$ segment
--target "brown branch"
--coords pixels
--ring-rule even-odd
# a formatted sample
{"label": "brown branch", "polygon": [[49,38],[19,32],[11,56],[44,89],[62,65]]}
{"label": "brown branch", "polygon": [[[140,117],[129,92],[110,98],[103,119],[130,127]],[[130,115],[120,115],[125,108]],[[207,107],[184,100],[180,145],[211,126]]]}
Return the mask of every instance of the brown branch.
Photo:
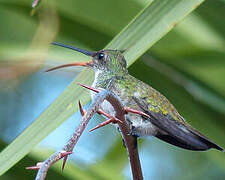
{"label": "brown branch", "polygon": [[130,134],[130,128],[126,121],[125,120],[124,115],[127,113],[123,107],[118,99],[112,96],[108,96],[107,99],[112,105],[113,106],[115,111],[116,111],[116,117],[124,122],[122,124],[118,123],[124,140],[125,142],[128,153],[130,163],[133,177],[133,180],[142,180],[143,178],[140,160],[139,157],[136,139],[132,136],[128,134]]}
{"label": "brown branch", "polygon": [[75,146],[86,127],[89,121],[98,110],[100,106],[104,100],[108,100],[112,105],[114,108],[116,112],[116,118],[117,118],[123,121],[123,123],[118,123],[124,140],[126,145],[131,166],[133,177],[134,180],[141,180],[143,179],[140,161],[139,159],[138,150],[136,144],[136,140],[137,139],[130,135],[129,136],[130,130],[129,126],[125,120],[124,115],[127,113],[125,109],[120,102],[118,97],[114,94],[111,92],[107,90],[101,90],[96,96],[92,102],[88,110],[87,111],[83,111],[81,105],[79,105],[82,113],[83,115],[80,123],[78,127],[75,131],[74,133],[67,143],[62,149],[62,150],[57,152],[53,154],[46,160],[42,163],[38,163],[38,165],[33,167],[30,167],[30,169],[39,169],[37,174],[36,176],[36,180],[44,180],[46,176],[49,167],[50,167],[56,162],[62,158],[64,158],[63,168],[68,155],[73,151],[74,147]]}

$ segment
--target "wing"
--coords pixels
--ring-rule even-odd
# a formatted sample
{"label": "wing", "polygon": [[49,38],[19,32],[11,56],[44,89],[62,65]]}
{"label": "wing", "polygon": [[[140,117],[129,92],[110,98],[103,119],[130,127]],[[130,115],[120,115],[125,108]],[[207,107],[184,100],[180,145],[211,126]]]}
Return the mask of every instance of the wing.
{"label": "wing", "polygon": [[[207,149],[214,148],[219,150],[222,151],[223,149],[214,143],[206,137],[190,126],[179,114],[176,110],[163,95],[159,94],[160,98],[160,102],[154,102],[154,105],[162,105],[162,101],[170,104],[167,104],[168,112],[162,111],[160,109],[156,111],[157,110],[150,110],[151,108],[151,104],[149,107],[149,103],[145,100],[147,99],[141,95],[136,93],[133,97],[133,99],[142,110],[149,115],[150,115],[150,122],[156,126],[159,130],[155,136],[160,139],[176,146],[186,149],[200,151],[209,150]],[[155,90],[151,88],[151,90],[156,91],[152,93],[160,93]]]}

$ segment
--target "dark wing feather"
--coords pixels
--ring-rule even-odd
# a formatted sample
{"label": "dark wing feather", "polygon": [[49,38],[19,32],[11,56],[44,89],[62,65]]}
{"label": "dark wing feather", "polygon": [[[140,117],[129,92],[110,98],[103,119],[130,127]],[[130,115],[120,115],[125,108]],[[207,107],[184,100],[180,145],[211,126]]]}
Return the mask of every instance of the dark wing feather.
{"label": "dark wing feather", "polygon": [[168,115],[166,116],[159,112],[160,113],[151,112],[148,108],[148,106],[145,101],[141,98],[133,97],[134,100],[141,109],[151,117],[150,119],[151,123],[155,125],[159,130],[157,134],[155,136],[160,139],[176,146],[186,149],[200,151],[209,150],[207,149],[214,148],[223,151],[223,149],[201,134],[189,125],[186,123],[182,123],[182,121],[178,121],[174,120],[171,116]]}

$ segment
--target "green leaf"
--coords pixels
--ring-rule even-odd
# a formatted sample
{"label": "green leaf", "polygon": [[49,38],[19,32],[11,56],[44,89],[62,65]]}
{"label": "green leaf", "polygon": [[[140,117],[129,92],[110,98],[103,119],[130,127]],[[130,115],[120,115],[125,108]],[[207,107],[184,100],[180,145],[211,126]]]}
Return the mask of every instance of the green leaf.
{"label": "green leaf", "polygon": [[[148,4],[144,10],[136,16],[136,17],[122,32],[117,35],[107,47],[111,49],[127,49],[125,56],[126,56],[129,65],[130,65],[156,42],[176,25],[180,21],[200,4],[204,0],[182,0],[184,1],[176,0],[156,0],[152,5]],[[86,103],[90,99],[87,95],[89,92],[77,86],[75,82],[79,81],[85,84],[89,84],[93,78],[93,73],[85,69],[65,90],[34,122],[5,149],[0,154],[0,174],[2,174],[6,171],[22,158],[36,145],[45,137],[63,122],[71,116],[78,108],[77,103],[78,99],[82,99],[82,103]]]}

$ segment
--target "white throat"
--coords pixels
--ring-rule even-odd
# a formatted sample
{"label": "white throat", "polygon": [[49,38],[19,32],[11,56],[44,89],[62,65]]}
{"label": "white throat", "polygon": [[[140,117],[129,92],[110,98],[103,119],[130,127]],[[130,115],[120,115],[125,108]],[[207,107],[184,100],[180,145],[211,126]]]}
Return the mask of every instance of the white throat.
{"label": "white throat", "polygon": [[[98,77],[101,72],[102,71],[98,70],[96,71],[95,72],[95,78],[93,82],[91,87],[94,87],[95,89],[98,79]],[[97,94],[95,92],[91,91],[91,97],[93,101],[93,97]]]}

